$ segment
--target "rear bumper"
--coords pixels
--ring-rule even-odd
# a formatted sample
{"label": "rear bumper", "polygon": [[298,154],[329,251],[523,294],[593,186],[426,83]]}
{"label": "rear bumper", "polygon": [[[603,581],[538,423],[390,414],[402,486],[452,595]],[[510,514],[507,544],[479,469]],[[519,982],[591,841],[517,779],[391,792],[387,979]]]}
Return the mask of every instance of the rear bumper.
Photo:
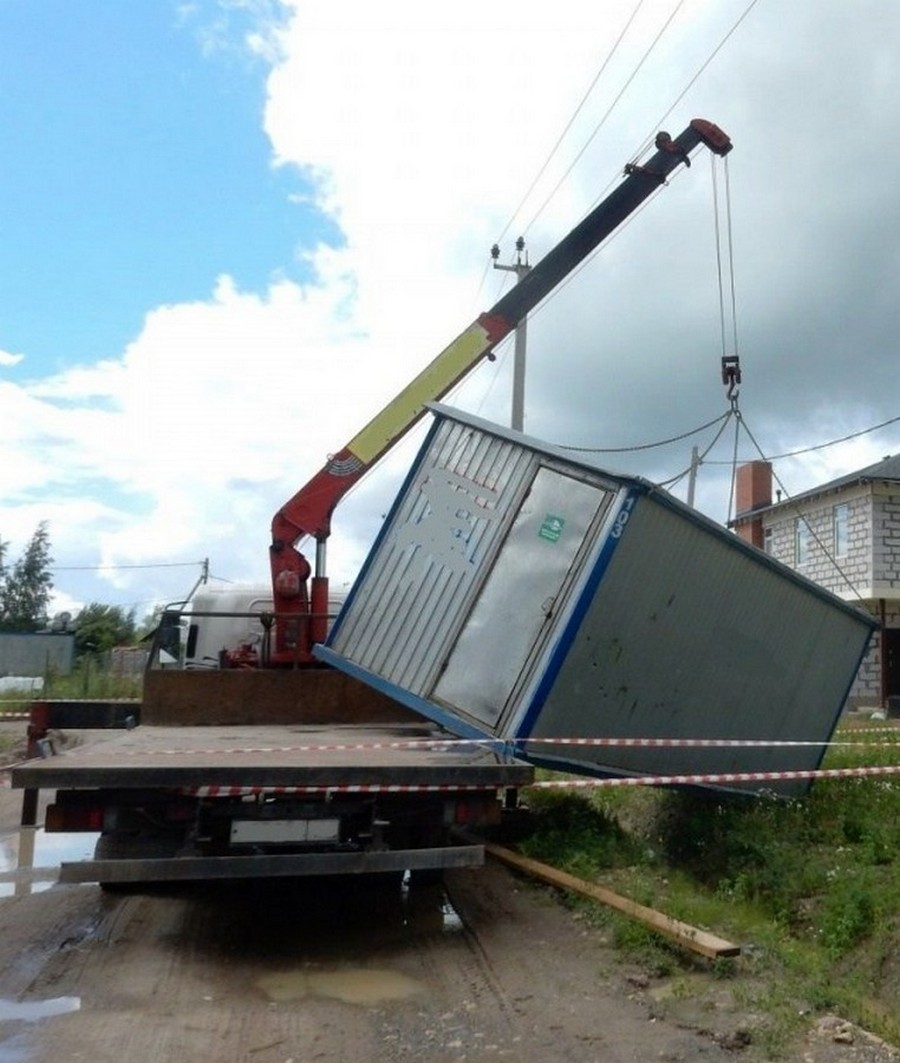
{"label": "rear bumper", "polygon": [[110,883],[129,883],[272,877],[297,877],[347,874],[352,875],[481,866],[484,862],[484,845],[463,845],[431,848],[342,853],[273,854],[230,856],[95,860],[62,864],[59,881],[69,883],[99,882]]}

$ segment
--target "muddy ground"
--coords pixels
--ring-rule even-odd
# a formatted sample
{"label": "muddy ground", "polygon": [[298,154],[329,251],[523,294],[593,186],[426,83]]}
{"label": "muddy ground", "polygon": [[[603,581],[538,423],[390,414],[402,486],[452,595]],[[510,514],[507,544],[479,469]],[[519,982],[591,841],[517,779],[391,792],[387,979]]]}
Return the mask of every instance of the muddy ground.
{"label": "muddy ground", "polygon": [[[21,794],[2,787],[0,801],[0,999],[0,1063],[163,1061],[174,1063],[269,1063],[505,1060],[580,1063],[760,1059],[758,1048],[746,1034],[756,1018],[734,1009],[732,983],[717,981],[701,968],[674,981],[654,977],[618,956],[602,930],[587,924],[552,892],[516,877],[498,865],[448,875],[444,887],[377,891],[360,882],[284,881],[185,886],[130,896],[107,895],[94,885],[60,885],[56,880],[58,860],[86,852],[90,838],[51,835],[18,829]],[[899,1063],[900,1055],[837,1019],[822,1020],[788,1058],[809,1063]]]}

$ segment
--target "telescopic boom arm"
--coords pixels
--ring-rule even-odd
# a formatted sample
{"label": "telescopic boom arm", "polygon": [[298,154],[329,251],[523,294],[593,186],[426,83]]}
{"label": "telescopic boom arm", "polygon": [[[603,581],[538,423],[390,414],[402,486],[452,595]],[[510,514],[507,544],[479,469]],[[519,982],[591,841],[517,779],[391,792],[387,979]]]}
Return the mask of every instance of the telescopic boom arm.
{"label": "telescopic boom arm", "polygon": [[[696,118],[676,139],[661,131],[655,139],[656,152],[645,165],[628,164],[624,181],[491,308],[476,319],[415,378],[273,516],[270,555],[276,623],[274,649],[267,664],[282,665],[311,662],[311,645],[324,639],[327,625],[328,587],[325,572],[325,544],[329,535],[333,509],[350,488],[421,418],[428,403],[439,400],[493,350],[499,342],[629,216],[682,164],[690,166],[690,153],[701,144],[717,155],[725,155],[733,148],[730,139],[715,124]],[[312,579],[309,561],[295,548],[298,541],[308,534],[316,539],[316,571]]]}

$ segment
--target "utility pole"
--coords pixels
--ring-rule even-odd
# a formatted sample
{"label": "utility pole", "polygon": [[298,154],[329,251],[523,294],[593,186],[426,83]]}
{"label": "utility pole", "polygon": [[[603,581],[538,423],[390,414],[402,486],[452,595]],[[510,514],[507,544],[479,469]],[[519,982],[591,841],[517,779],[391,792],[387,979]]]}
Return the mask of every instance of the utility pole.
{"label": "utility pole", "polygon": [[697,471],[700,463],[699,458],[699,452],[697,446],[693,446],[692,450],[687,500],[689,506],[694,507],[695,491],[697,475]]}
{"label": "utility pole", "polygon": [[[524,429],[524,407],[527,330],[527,315],[523,315],[515,328],[511,424],[512,429],[521,433]],[[517,284],[530,271],[524,238],[520,236],[516,242],[517,255],[515,263],[507,265],[498,263],[501,248],[495,243],[491,249],[493,268],[516,273]]]}

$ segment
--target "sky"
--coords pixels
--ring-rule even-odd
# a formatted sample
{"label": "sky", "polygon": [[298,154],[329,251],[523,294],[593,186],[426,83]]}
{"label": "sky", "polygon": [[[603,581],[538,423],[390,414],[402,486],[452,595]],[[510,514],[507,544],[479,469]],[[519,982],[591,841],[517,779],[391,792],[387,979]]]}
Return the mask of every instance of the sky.
{"label": "sky", "polygon": [[[717,521],[729,519],[732,461],[772,456],[779,485],[791,495],[876,461],[900,446],[900,419],[896,367],[900,249],[897,206],[900,6],[888,0],[632,0],[423,4],[414,0],[81,0],[0,0],[0,536],[14,561],[41,521],[47,521],[53,554],[54,613],[99,601],[147,615],[156,604],[183,599],[208,563],[214,581],[266,582],[271,515],[386,402],[513,282],[510,273],[492,270],[489,248],[498,241],[501,265],[513,262],[518,235],[535,264],[610,190],[660,128],[678,135],[695,116],[712,120],[730,135],[735,149],[714,170],[705,149],[529,317],[525,431],[546,442],[592,449],[591,460],[609,470],[643,475],[685,499],[692,446],[700,452],[694,504]],[[341,504],[334,517],[328,568],[337,587],[353,580],[422,437],[415,431]],[[503,425],[509,422],[513,345],[506,343],[445,401]],[[731,410],[720,375],[722,353],[741,357],[740,421],[686,435]]]}

